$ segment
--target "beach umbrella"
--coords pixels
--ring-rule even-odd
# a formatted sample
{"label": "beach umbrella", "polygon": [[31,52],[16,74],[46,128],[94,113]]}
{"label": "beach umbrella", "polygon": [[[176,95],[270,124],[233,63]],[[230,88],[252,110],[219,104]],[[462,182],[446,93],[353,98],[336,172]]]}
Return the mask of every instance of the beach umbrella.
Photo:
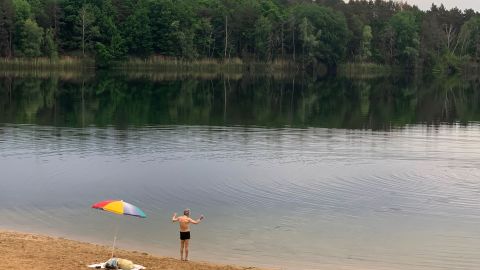
{"label": "beach umbrella", "polygon": [[[92,208],[101,210],[106,211],[120,215],[124,215],[136,217],[141,218],[146,218],[146,214],[139,208],[133,205],[122,200],[106,200],[93,204]],[[118,228],[116,228],[112,249],[112,257],[113,257],[116,240],[117,238]]]}

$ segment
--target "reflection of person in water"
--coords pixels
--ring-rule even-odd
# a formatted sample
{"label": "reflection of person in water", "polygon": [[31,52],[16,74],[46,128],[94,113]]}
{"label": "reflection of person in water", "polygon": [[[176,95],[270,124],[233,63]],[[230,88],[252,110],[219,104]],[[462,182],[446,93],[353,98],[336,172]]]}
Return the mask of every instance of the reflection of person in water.
{"label": "reflection of person in water", "polygon": [[[188,255],[189,251],[188,251],[190,235],[190,224],[197,224],[201,222],[204,218],[203,214],[199,219],[195,220],[193,220],[190,216],[190,209],[185,209],[183,213],[185,214],[182,216],[177,217],[177,213],[174,213],[172,219],[173,222],[179,222],[180,232],[180,245],[181,243],[180,250],[180,257],[182,261],[184,261],[182,260],[188,261]],[[185,251],[185,257],[184,254],[184,249]]]}

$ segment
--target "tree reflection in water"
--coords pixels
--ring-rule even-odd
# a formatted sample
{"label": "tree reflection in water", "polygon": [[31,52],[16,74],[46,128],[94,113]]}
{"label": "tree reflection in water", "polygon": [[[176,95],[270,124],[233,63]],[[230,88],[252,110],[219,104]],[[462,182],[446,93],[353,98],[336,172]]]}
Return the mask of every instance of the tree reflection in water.
{"label": "tree reflection in water", "polygon": [[75,127],[112,125],[119,128],[148,125],[207,125],[220,126],[227,125],[280,127],[284,126],[387,130],[411,124],[469,123],[480,120],[480,84],[479,80],[454,77],[425,81],[394,77],[367,79],[334,78],[316,79],[300,76],[290,78],[285,76],[235,76],[219,75],[203,77],[199,76],[165,76],[155,77],[100,73],[93,76],[28,76],[3,75],[0,79],[0,123],[34,124]]}

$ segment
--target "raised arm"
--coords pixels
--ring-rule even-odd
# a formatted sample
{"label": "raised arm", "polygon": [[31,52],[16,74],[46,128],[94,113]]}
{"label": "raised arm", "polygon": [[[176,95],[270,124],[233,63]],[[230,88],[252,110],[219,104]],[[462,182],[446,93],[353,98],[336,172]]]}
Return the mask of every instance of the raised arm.
{"label": "raised arm", "polygon": [[194,220],[190,218],[190,223],[195,224],[199,224],[204,218],[204,217],[202,214],[199,219],[195,220]]}
{"label": "raised arm", "polygon": [[178,213],[174,213],[172,217],[172,222],[177,222],[178,221],[177,214]]}

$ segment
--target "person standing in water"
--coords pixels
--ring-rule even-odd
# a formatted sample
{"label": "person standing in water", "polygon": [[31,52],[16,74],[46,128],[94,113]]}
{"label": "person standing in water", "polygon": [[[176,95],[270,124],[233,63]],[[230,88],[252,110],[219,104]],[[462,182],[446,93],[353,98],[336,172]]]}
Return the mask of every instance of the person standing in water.
{"label": "person standing in water", "polygon": [[[189,246],[190,234],[190,224],[198,224],[205,218],[202,214],[199,219],[195,220],[193,220],[190,216],[190,209],[185,209],[183,213],[185,215],[177,217],[177,213],[174,213],[172,218],[172,222],[179,222],[180,232],[180,245],[181,243],[180,250],[181,260],[184,261],[182,260],[188,261]],[[184,250],[185,252],[185,257],[184,254]]]}

